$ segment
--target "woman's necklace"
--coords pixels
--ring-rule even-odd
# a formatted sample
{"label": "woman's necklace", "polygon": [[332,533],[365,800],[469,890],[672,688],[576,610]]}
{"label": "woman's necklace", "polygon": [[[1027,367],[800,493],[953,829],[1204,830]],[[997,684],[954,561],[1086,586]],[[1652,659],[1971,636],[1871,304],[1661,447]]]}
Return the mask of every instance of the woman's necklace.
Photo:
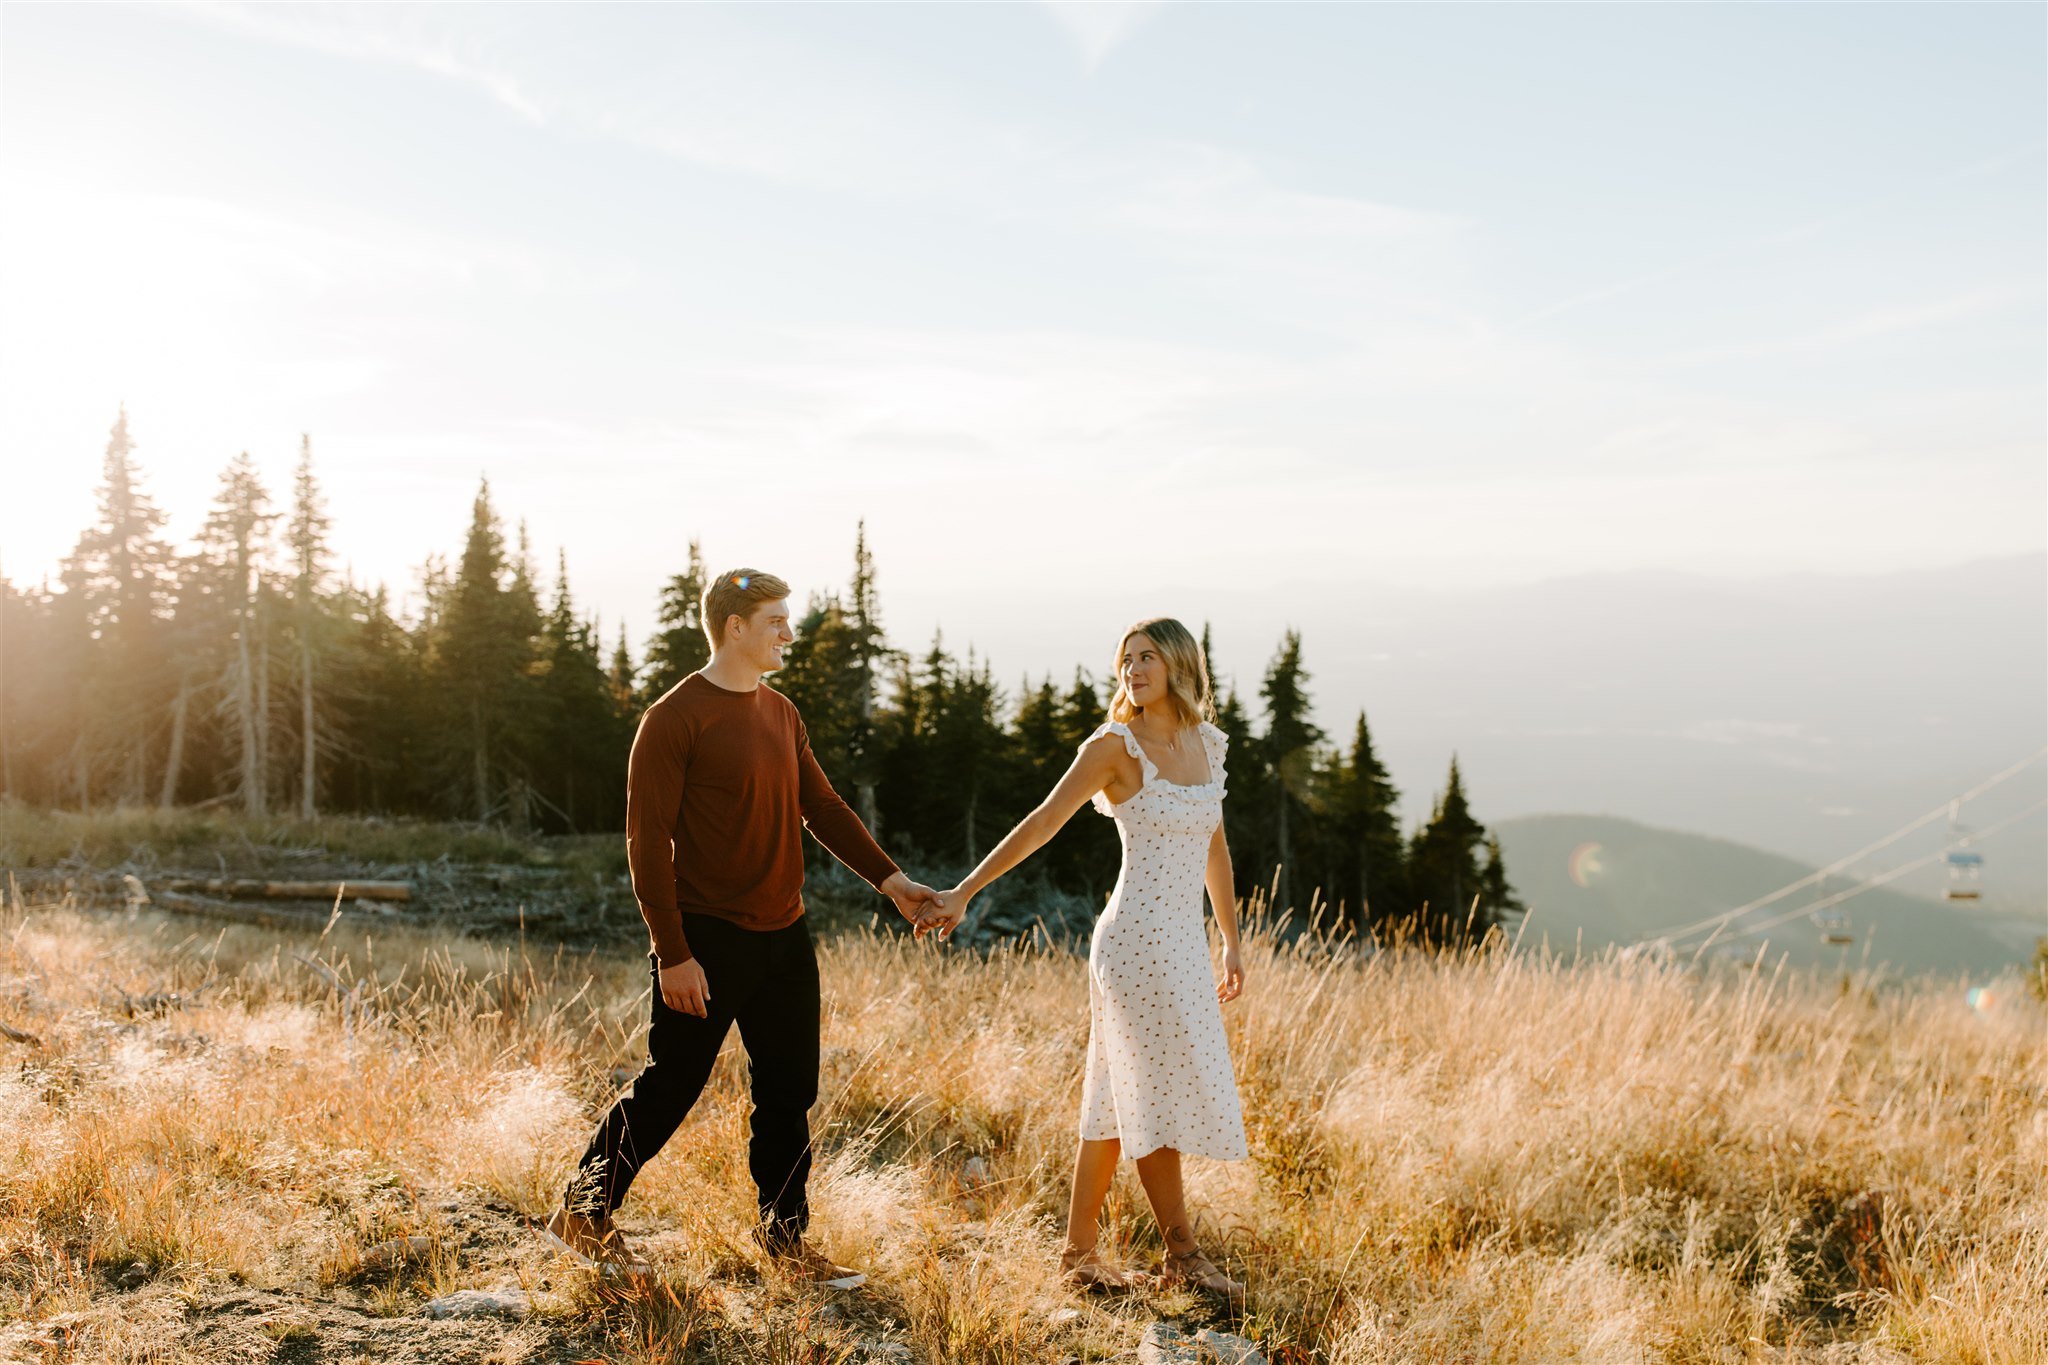
{"label": "woman's necklace", "polygon": [[1184,753],[1184,741],[1190,727],[1182,726],[1176,726],[1171,735],[1165,742],[1169,751],[1177,755]]}

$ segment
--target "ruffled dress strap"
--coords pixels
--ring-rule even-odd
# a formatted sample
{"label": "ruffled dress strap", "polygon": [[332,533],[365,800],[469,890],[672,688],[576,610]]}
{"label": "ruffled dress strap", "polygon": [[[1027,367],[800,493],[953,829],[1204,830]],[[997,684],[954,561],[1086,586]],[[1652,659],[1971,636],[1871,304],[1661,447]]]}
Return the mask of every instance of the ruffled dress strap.
{"label": "ruffled dress strap", "polygon": [[[1150,786],[1159,776],[1158,770],[1125,722],[1105,721],[1079,746],[1082,750],[1106,735],[1115,735],[1121,738],[1128,753],[1140,762],[1143,782],[1141,788]],[[1114,816],[1114,808],[1105,791],[1097,791],[1092,798],[1093,807],[1106,816]]]}
{"label": "ruffled dress strap", "polygon": [[1226,761],[1229,736],[1212,723],[1205,721],[1199,725],[1199,731],[1204,743],[1210,767],[1210,784],[1217,788],[1216,796],[1220,799],[1227,794]]}

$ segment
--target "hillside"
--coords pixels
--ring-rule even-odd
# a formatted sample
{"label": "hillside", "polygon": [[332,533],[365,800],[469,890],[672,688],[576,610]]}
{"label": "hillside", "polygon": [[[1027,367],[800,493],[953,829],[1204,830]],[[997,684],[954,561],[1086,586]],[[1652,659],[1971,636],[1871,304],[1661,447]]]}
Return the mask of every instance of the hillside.
{"label": "hillside", "polygon": [[[1502,951],[1357,955],[1253,935],[1246,995],[1225,1011],[1253,1160],[1188,1163],[1190,1200],[1204,1242],[1252,1286],[1248,1313],[1226,1319],[1182,1292],[1083,1299],[1054,1275],[1088,1016],[1086,968],[1064,951],[974,953],[860,932],[825,936],[819,954],[827,1001],[814,1230],[828,1251],[871,1272],[848,1292],[794,1282],[761,1265],[749,1248],[745,1071],[735,1046],[720,1060],[699,1109],[636,1185],[621,1218],[660,1267],[660,1283],[630,1295],[567,1266],[534,1235],[589,1129],[638,1057],[648,978],[633,953],[571,955],[375,923],[275,932],[8,898],[0,930],[0,1359],[525,1365],[999,1365],[1193,1359],[1140,1349],[1169,1323],[1253,1337],[1273,1365],[1486,1361],[2015,1362],[2048,1358],[2039,1078],[2048,1059],[2041,1007],[2022,993],[1977,1010],[1949,989],[1847,990],[1831,979],[1704,976],[1651,960],[1566,963]],[[1149,1213],[1127,1165],[1109,1203],[1103,1246],[1141,1268],[1159,1254]],[[466,1290],[494,1292],[508,1317],[434,1319],[433,1303]]]}
{"label": "hillside", "polygon": [[[1576,940],[1588,951],[1629,942],[1733,908],[1776,890],[1814,870],[1793,860],[1723,840],[1646,826],[1613,816],[1547,815],[1504,821],[1497,827],[1508,869],[1521,898],[1531,907],[1525,939],[1569,948]],[[1878,888],[1841,904],[1855,942],[1844,947],[1822,943],[1820,928],[1803,916],[1760,936],[1719,939],[1750,954],[1762,943],[1797,967],[1881,964],[1905,972],[1992,974],[2025,961],[2028,950],[2008,921],[1954,909],[1943,903]],[[1773,904],[1746,922],[1752,923],[1796,909],[1822,894],[1816,888]],[[1830,879],[1827,892],[1848,888],[1847,879]]]}

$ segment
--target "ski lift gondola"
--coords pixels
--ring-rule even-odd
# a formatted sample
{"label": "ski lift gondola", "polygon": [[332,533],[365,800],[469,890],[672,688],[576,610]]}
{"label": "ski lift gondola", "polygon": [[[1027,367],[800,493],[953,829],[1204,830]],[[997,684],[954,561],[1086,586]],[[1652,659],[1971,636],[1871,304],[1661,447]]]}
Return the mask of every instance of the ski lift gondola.
{"label": "ski lift gondola", "polygon": [[1947,874],[1947,883],[1942,896],[1947,902],[1976,903],[1982,900],[1983,855],[1969,848],[1970,833],[1959,821],[1960,801],[1951,805],[1950,824],[1950,846],[1944,857]]}
{"label": "ski lift gondola", "polygon": [[1809,917],[1820,932],[1820,940],[1823,944],[1835,946],[1846,946],[1854,942],[1854,936],[1849,931],[1849,917],[1847,912],[1839,910],[1814,911]]}
{"label": "ski lift gondola", "polygon": [[1949,880],[1944,892],[1944,899],[1951,902],[1977,902],[1981,900],[1981,875],[1983,863],[1982,855],[1968,849],[1956,849],[1949,852],[1945,858]]}

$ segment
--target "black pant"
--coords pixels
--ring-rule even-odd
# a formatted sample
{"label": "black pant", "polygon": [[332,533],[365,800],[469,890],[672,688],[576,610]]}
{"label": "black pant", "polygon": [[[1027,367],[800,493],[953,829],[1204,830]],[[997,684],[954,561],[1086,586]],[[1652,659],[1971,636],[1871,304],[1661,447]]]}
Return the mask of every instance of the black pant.
{"label": "black pant", "polygon": [[817,1096],[819,1071],[820,987],[813,943],[805,919],[776,931],[755,932],[714,917],[684,914],[684,931],[709,983],[708,1018],[677,1012],[663,1002],[655,969],[648,1064],[603,1119],[584,1154],[569,1189],[568,1205],[596,1216],[617,1209],[639,1169],[661,1149],[699,1097],[731,1024],[738,1023],[751,1074],[750,1169],[770,1236],[785,1240],[800,1236],[808,1223],[807,1183],[812,1162],[807,1113]]}

